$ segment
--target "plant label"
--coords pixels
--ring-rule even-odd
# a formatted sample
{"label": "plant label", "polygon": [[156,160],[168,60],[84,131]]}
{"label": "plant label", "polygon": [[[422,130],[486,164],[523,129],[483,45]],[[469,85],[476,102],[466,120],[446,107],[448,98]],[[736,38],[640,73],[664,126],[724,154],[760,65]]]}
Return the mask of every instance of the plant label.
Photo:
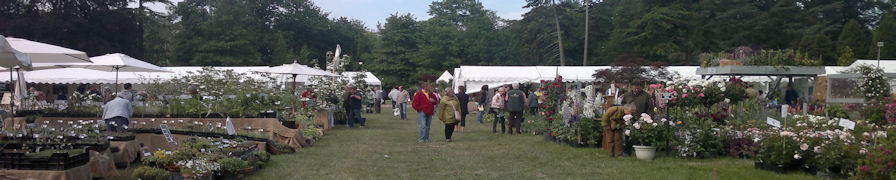
{"label": "plant label", "polygon": [[148,152],[144,152],[143,155],[144,156],[152,156],[152,154]]}
{"label": "plant label", "polygon": [[789,105],[781,105],[781,118],[786,118],[788,114],[790,107]]}
{"label": "plant label", "polygon": [[843,127],[847,129],[854,130],[855,126],[855,122],[847,119],[840,119],[839,124],[839,126]]}
{"label": "plant label", "polygon": [[777,120],[770,117],[767,117],[767,124],[780,129],[781,125],[780,121]]}
{"label": "plant label", "polygon": [[232,122],[230,118],[228,117],[227,116],[226,123],[226,130],[229,136],[230,135],[234,135],[236,132],[236,131]]}

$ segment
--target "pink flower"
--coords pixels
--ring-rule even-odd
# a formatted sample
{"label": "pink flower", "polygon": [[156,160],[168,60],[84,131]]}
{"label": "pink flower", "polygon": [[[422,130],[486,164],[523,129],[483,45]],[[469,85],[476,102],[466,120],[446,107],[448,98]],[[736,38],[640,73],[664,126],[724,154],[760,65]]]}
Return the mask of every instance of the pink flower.
{"label": "pink flower", "polygon": [[651,84],[649,87],[652,89],[655,89],[659,87],[655,84]]}
{"label": "pink flower", "polygon": [[696,96],[700,97],[704,97],[704,94],[702,93],[700,93]]}
{"label": "pink flower", "polygon": [[686,98],[688,94],[686,92],[684,95],[683,93],[681,97],[683,98]]}

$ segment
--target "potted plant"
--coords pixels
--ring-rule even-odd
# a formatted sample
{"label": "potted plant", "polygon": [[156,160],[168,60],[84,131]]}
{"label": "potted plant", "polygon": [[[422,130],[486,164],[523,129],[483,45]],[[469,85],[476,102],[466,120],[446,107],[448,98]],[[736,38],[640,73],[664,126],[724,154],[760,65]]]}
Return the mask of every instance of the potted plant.
{"label": "potted plant", "polygon": [[217,160],[217,163],[220,164],[220,169],[222,172],[220,175],[221,179],[225,180],[232,179],[240,179],[244,173],[245,169],[251,168],[249,164],[245,161],[237,157],[231,158],[225,158]]}
{"label": "potted plant", "polygon": [[625,115],[623,118],[628,126],[629,128],[625,133],[630,136],[634,144],[634,148],[636,157],[641,160],[650,161],[654,159],[657,147],[665,143],[666,131],[665,127],[666,127],[665,123],[671,122],[664,118],[658,121],[654,121],[650,116],[643,112],[640,117],[636,119],[631,115]]}

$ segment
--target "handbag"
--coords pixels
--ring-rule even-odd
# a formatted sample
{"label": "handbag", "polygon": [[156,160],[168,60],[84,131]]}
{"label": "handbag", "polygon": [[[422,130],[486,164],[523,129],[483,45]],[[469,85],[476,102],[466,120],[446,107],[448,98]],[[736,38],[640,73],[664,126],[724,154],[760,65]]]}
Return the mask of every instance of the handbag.
{"label": "handbag", "polygon": [[461,115],[459,111],[458,112],[454,104],[451,104],[451,105],[454,110],[454,114],[455,120],[459,120],[461,119]]}
{"label": "handbag", "polygon": [[395,116],[399,116],[400,114],[399,110],[400,109],[396,108],[393,110],[393,115]]}

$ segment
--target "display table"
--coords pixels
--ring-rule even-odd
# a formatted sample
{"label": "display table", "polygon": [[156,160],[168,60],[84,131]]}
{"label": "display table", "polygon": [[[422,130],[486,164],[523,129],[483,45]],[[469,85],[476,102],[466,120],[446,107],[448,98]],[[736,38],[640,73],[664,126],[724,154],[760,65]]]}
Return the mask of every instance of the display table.
{"label": "display table", "polygon": [[[34,170],[20,170],[0,169],[0,179],[32,180],[42,180],[46,179],[59,180],[87,180],[91,179],[91,169],[89,165],[85,165],[62,171]],[[114,170],[114,167],[111,168]]]}
{"label": "display table", "polygon": [[[267,135],[270,140],[295,148],[310,146],[313,144],[313,140],[309,138],[305,138],[301,129],[291,129],[283,126],[279,121],[274,118],[230,118],[234,126],[239,132],[245,132],[258,133]],[[174,129],[179,128],[185,128],[189,126],[196,126],[193,122],[201,123],[205,125],[212,124],[216,127],[219,122],[223,128],[226,124],[226,118],[132,118],[130,121],[130,128],[153,128],[158,129],[160,124],[166,121],[168,126]],[[67,125],[68,121],[89,120],[95,120],[98,118],[74,118],[52,117],[40,117],[34,122],[42,123],[47,121],[54,125],[60,120]],[[138,140],[139,143],[144,143]]]}
{"label": "display table", "polygon": [[[170,151],[177,150],[179,145],[173,143],[169,143],[166,139],[164,135],[158,134],[135,134],[135,141],[143,143],[144,147],[147,151],[154,151],[158,149]],[[172,134],[173,139],[178,142],[182,142],[185,140],[196,136],[179,135],[177,134]],[[255,142],[262,150],[266,147],[267,143],[263,142]]]}

